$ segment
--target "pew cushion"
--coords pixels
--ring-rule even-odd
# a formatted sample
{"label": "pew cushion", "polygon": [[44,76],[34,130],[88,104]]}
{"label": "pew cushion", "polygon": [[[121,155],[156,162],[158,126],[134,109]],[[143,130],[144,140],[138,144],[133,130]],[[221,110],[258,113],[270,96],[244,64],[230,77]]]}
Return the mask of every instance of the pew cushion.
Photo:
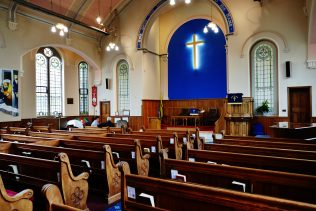
{"label": "pew cushion", "polygon": [[11,190],[6,190],[7,194],[12,197],[13,196],[17,194],[18,193]]}
{"label": "pew cushion", "polygon": [[[12,197],[16,195],[17,193],[17,192],[10,190],[6,189],[6,191],[8,195],[8,196]],[[31,197],[30,200],[33,201],[33,197]]]}

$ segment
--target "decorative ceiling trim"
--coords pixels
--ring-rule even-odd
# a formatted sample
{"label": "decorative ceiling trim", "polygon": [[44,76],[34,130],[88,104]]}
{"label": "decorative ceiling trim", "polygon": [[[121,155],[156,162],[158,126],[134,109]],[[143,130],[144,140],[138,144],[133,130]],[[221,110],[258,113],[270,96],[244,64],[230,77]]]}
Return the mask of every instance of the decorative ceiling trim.
{"label": "decorative ceiling trim", "polygon": [[51,11],[45,8],[41,7],[38,6],[29,2],[27,2],[23,0],[13,0],[14,2],[18,4],[29,8],[35,10],[45,13],[49,15],[57,17],[70,22],[81,26],[92,30],[103,34],[104,35],[109,35],[106,32],[94,27],[92,27],[84,23],[74,19],[61,14],[59,14],[53,11]]}
{"label": "decorative ceiling trim", "polygon": [[[149,22],[155,13],[162,7],[169,2],[167,1],[169,0],[160,0],[150,11],[145,18],[139,30],[137,38],[137,49],[142,49],[143,47],[143,42],[144,34],[146,30],[146,28]],[[234,34],[235,30],[235,27],[232,15],[230,11],[223,1],[224,0],[210,0],[212,4],[213,3],[214,3],[222,14],[225,20],[227,30],[228,34],[226,35],[230,35]]]}

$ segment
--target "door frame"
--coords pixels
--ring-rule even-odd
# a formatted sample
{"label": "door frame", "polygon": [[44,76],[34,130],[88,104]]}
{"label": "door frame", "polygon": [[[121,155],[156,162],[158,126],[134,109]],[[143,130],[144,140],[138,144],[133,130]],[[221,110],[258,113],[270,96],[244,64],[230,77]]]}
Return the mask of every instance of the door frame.
{"label": "door frame", "polygon": [[111,116],[111,101],[107,100],[103,100],[105,101],[100,101],[99,104],[100,109],[99,113],[99,117],[103,118],[102,117],[101,113],[102,109],[102,103],[108,103],[109,105],[109,116]]}
{"label": "door frame", "polygon": [[310,107],[310,123],[312,120],[312,86],[295,86],[293,87],[287,87],[288,103],[288,121],[291,122],[290,105],[291,100],[290,97],[290,92],[291,90],[304,89],[308,89],[309,93]]}

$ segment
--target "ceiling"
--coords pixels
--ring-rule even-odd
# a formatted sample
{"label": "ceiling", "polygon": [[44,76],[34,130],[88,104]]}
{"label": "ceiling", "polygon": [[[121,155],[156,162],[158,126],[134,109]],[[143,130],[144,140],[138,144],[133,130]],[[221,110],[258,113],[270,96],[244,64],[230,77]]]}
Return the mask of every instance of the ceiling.
{"label": "ceiling", "polygon": [[[12,2],[18,3],[18,11],[22,7],[29,7],[26,5],[24,5],[29,3],[45,9],[80,22],[86,25],[90,26],[104,30],[109,23],[108,22],[112,18],[111,14],[114,14],[115,9],[120,13],[128,3],[129,3],[133,0],[22,0],[26,3],[23,5],[19,5],[19,1],[12,0]],[[99,15],[101,18],[101,25],[97,23],[96,19]]]}

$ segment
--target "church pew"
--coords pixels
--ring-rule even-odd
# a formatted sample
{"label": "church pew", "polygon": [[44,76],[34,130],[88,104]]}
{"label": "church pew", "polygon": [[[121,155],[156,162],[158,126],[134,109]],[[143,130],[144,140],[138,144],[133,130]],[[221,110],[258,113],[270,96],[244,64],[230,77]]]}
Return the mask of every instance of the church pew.
{"label": "church pew", "polygon": [[[52,130],[52,133],[58,133],[63,134],[76,135],[97,136],[101,136],[105,137],[107,134],[106,132],[94,131],[90,130],[92,131],[86,131],[88,130],[82,131],[78,131],[78,128],[69,128],[69,130]],[[72,129],[77,129],[75,130]]]}
{"label": "church pew", "polygon": [[[103,193],[108,193],[104,190],[110,189],[109,192],[113,194],[107,197],[108,202],[111,203],[119,199],[118,193],[114,194],[113,188],[111,182],[116,176],[112,163],[107,160],[112,160],[114,161],[110,147],[106,148],[103,143],[86,142],[71,140],[61,140],[53,142],[56,143],[52,146],[51,141],[44,141],[39,145],[35,145],[16,143],[6,143],[4,142],[0,143],[0,147],[4,144],[10,144],[11,148],[10,152],[18,154],[27,153],[31,153],[31,156],[49,159],[54,159],[57,152],[64,152],[68,154],[74,164],[80,165],[78,166],[73,166],[74,170],[79,171],[83,169],[93,172],[90,176],[89,185],[94,190]],[[139,141],[135,141],[134,145],[112,144],[111,146],[120,157],[119,160],[128,161],[133,167],[136,174],[148,175],[149,171],[149,155],[143,156]],[[82,164],[82,160],[88,161],[91,168],[85,169],[87,168],[80,167]],[[77,148],[92,148],[95,150],[83,150]],[[135,152],[135,157],[132,159],[131,152]],[[50,146],[42,146],[49,142]],[[67,147],[75,147],[73,148],[64,148]],[[104,163],[102,168],[102,162]]]}
{"label": "church pew", "polygon": [[[87,160],[92,168],[101,169],[101,162],[107,162],[103,159],[106,157],[105,145],[98,143],[70,141],[66,140],[63,142],[61,139],[60,141],[56,141],[54,146],[50,145],[50,146],[32,144],[14,143],[6,142],[11,145],[8,153],[16,154],[31,153],[30,156],[48,159],[54,159],[56,155],[61,152],[67,153],[71,160],[73,164],[80,165],[82,164],[82,160]],[[149,155],[143,156],[141,148],[139,141],[135,141],[134,145],[130,145],[116,144],[110,145],[111,149],[115,149],[118,154],[119,152],[119,159],[127,162],[131,165],[135,166],[135,170],[134,173],[148,176],[149,167],[141,169],[141,167],[148,166],[148,162]],[[93,150],[81,149],[87,146],[94,149]],[[131,155],[131,151],[135,152],[135,160]],[[76,148],[68,148],[72,146]],[[0,145],[5,143],[0,143]]]}
{"label": "church pew", "polygon": [[233,166],[228,166],[204,163],[200,162],[195,162],[169,159],[165,155],[162,162],[163,168],[164,178],[171,178],[171,170],[177,170],[179,174],[185,175],[187,182],[189,182],[218,187],[229,189],[234,189],[233,181],[246,184],[245,192],[277,197],[316,204],[316,199],[313,194],[316,190],[316,176],[306,175],[291,173],[275,171]]}
{"label": "church pew", "polygon": [[[103,144],[108,144],[112,146],[113,145],[121,144],[128,145],[134,144],[135,140],[132,138],[125,137],[125,138],[110,137],[88,136],[82,135],[78,135],[80,136],[73,136],[71,137],[75,140],[68,141],[64,140],[60,140],[60,144],[64,145],[65,146],[77,148],[77,146],[84,146],[86,148],[94,147],[90,149],[95,149],[95,147],[94,146],[99,144],[99,146]],[[149,172],[151,176],[159,176],[160,174],[160,168],[161,168],[159,155],[159,151],[163,148],[161,139],[157,138],[149,140],[147,139],[137,139],[139,140],[143,150],[143,152],[150,155],[149,162],[150,160],[150,168]],[[37,133],[36,136],[40,136],[44,137],[46,135],[43,133]],[[118,152],[118,149],[114,148],[113,151]],[[94,144],[89,144],[89,143],[93,143]],[[53,134],[55,133],[50,133]]]}
{"label": "church pew", "polygon": [[158,129],[146,129],[143,127],[142,127],[141,131],[132,131],[130,128],[129,132],[130,130],[129,134],[149,135],[155,135],[153,134],[162,135],[168,135],[176,133],[178,137],[179,140],[183,142],[182,143],[186,144],[189,139],[190,142],[193,138],[194,140],[194,142],[195,148],[199,149],[203,149],[202,141],[199,134],[200,131],[199,128],[196,128],[190,131],[189,129],[184,130],[180,130],[174,129],[176,130]]}
{"label": "church pew", "polygon": [[309,141],[302,139],[298,139],[280,138],[270,137],[266,137],[260,138],[262,137],[246,136],[238,136],[228,135],[224,135],[224,139],[228,139],[245,140],[263,141],[268,142],[278,142],[293,143],[310,144],[316,144],[316,142],[314,141]]}
{"label": "church pew", "polygon": [[[119,153],[120,158],[131,163],[132,159],[131,152],[135,152],[135,157],[138,158],[142,157],[142,143],[147,147],[151,147],[158,142],[152,141],[146,142],[141,139],[141,142],[137,141],[135,146],[135,140],[131,139],[113,140],[113,138],[107,139],[105,142],[102,138],[95,137],[95,140],[90,137],[86,137],[82,136],[82,140],[75,140],[59,139],[59,140],[52,138],[45,138],[45,137],[45,133],[38,133],[44,137],[38,137],[18,135],[11,135],[7,134],[2,137],[4,141],[9,141],[13,142],[16,141],[28,143],[35,143],[39,145],[45,145],[50,146],[71,148],[102,151],[105,144],[110,145],[113,151]],[[136,161],[137,166],[143,166],[142,161]],[[156,153],[158,157],[159,147]],[[53,132],[48,134],[54,134]],[[136,150],[136,146],[138,147]],[[152,153],[149,154],[152,155]]]}
{"label": "church pew", "polygon": [[12,127],[8,126],[6,128],[6,133],[9,134],[18,134],[27,135],[29,130],[29,128],[16,127]]}
{"label": "church pew", "polygon": [[[87,180],[89,176],[89,174],[85,172],[77,176],[73,175],[68,156],[64,153],[60,153],[58,156],[58,161],[43,159],[35,158],[4,153],[0,153],[0,166],[1,174],[5,181],[9,182],[16,186],[24,186],[31,187],[34,191],[34,206],[41,206],[41,198],[39,193],[41,188],[44,184],[51,183],[58,185],[62,188],[63,198],[65,204],[82,209],[87,208],[86,204],[88,193],[88,184]],[[82,192],[82,196],[80,201],[76,201],[72,200],[72,194],[79,188]],[[7,170],[9,165],[16,165],[19,172],[11,173]]]}
{"label": "church pew", "polygon": [[106,133],[119,133],[124,134],[125,132],[126,134],[125,129],[123,126],[122,128],[116,127],[102,127],[100,128],[98,127],[87,126],[83,129],[87,130],[98,131],[102,131]]}
{"label": "church pew", "polygon": [[312,160],[316,160],[316,152],[314,151],[293,150],[291,149],[272,148],[260,147],[247,146],[239,145],[235,145],[219,144],[214,143],[214,144],[204,144],[205,150],[218,151],[230,152],[239,153],[270,156],[281,157],[283,157]]}
{"label": "church pew", "polygon": [[252,146],[259,147],[276,148],[287,149],[311,151],[316,151],[316,145],[314,144],[308,144],[294,143],[274,142],[267,142],[259,141],[245,140],[225,139],[217,139],[219,140],[214,140],[214,143],[221,144],[235,145]]}
{"label": "church pew", "polygon": [[63,200],[62,195],[58,187],[59,186],[57,186],[53,184],[47,184],[43,186],[41,191],[43,196],[46,203],[45,204],[46,211],[79,211],[82,209],[79,209],[65,205]]}
{"label": "church pew", "polygon": [[0,176],[0,206],[1,210],[5,211],[6,210],[13,210],[28,211],[32,211],[33,209],[33,204],[31,200],[31,197],[33,197],[33,190],[27,189],[15,194],[15,195],[12,196],[8,195],[7,191],[4,185],[1,175]]}
{"label": "church pew", "polygon": [[216,151],[204,150],[188,150],[188,155],[189,159],[193,159],[198,162],[209,162],[207,161],[215,162],[221,164],[238,166],[245,167],[262,169],[280,171],[302,174],[316,175],[316,160],[308,160],[291,158],[279,157],[256,155],[237,153]]}
{"label": "church pew", "polygon": [[183,144],[179,141],[177,134],[171,134],[165,135],[167,134],[162,135],[150,134],[152,135],[134,134],[107,134],[107,137],[123,138],[142,139],[146,139],[152,140],[161,139],[163,148],[167,148],[169,149],[170,157],[176,158],[181,160],[183,156],[181,155],[183,154],[182,149]]}
{"label": "church pew", "polygon": [[39,132],[46,132],[51,133],[52,131],[52,129],[50,125],[46,126],[32,126],[34,125],[30,126],[30,131]]}
{"label": "church pew", "polygon": [[50,133],[46,132],[37,132],[31,131],[27,134],[30,136],[35,137],[44,137],[48,138],[63,139],[74,139],[72,135],[71,134],[63,133],[56,133],[48,132]]}
{"label": "church pew", "polygon": [[[130,174],[128,167],[124,162],[120,164],[120,169],[122,173],[122,206],[123,210],[198,210],[202,211],[207,210],[277,210],[316,210],[316,205],[307,203],[253,194],[245,193],[213,187],[189,183],[184,183],[176,181],[139,176]],[[143,203],[139,199],[139,193],[145,193],[153,196],[155,205],[155,207],[151,207]]]}

